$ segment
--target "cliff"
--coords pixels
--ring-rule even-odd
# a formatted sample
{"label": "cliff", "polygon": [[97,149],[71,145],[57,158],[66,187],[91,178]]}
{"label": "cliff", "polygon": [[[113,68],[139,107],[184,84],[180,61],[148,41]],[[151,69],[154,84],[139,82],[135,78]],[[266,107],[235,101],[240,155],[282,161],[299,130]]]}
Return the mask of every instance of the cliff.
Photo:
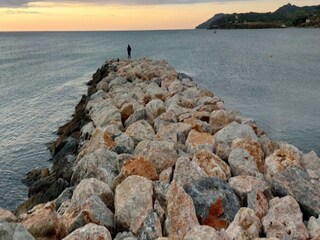
{"label": "cliff", "polygon": [[139,60],[108,61],[95,73],[90,81],[87,96],[83,96],[76,108],[73,119],[59,129],[59,139],[52,145],[53,163],[51,169],[37,169],[28,173],[25,180],[30,186],[29,199],[20,205],[15,214],[0,208],[0,239],[63,239],[67,240],[86,239],[112,240],[159,239],[189,240],[194,239],[253,239],[266,236],[270,239],[315,239],[320,237],[320,220],[315,218],[320,214],[320,160],[314,152],[304,154],[291,144],[274,142],[250,119],[242,117],[239,113],[226,110],[222,100],[211,92],[197,87],[196,83],[187,75],[177,72],[165,61]]}
{"label": "cliff", "polygon": [[281,7],[273,13],[270,12],[266,13],[257,13],[253,12],[247,13],[219,14],[216,15],[210,19],[203,23],[197,26],[196,29],[245,29],[268,28],[274,28],[297,27],[320,27],[320,5],[316,6],[312,6],[298,7],[294,5],[288,4]]}

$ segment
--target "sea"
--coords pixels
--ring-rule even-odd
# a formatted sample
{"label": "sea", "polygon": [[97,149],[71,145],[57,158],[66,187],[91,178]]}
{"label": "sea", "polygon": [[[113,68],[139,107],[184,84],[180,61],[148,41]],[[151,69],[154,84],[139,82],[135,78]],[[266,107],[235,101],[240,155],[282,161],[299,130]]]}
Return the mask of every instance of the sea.
{"label": "sea", "polygon": [[178,72],[183,72],[191,76],[198,85],[212,91],[224,100],[227,109],[240,111],[243,116],[254,119],[260,127],[264,129],[272,139],[291,143],[305,153],[313,150],[320,154],[320,29],[269,29],[267,30],[217,30],[217,32],[206,30],[142,31],[97,32],[34,32],[0,33],[0,207],[13,210],[27,198],[28,189],[21,181],[27,172],[36,167],[49,167],[51,157],[46,144],[57,138],[56,129],[71,119],[75,106],[87,89],[86,83],[90,80],[93,73],[107,60],[118,58],[123,59],[127,57],[126,48],[129,43],[132,48],[132,58],[166,59]]}

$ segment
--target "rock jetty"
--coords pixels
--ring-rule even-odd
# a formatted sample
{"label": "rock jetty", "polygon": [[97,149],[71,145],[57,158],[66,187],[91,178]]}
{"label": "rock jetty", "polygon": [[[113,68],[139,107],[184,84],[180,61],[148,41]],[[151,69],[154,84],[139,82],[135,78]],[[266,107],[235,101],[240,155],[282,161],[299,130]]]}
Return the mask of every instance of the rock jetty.
{"label": "rock jetty", "polygon": [[27,174],[25,182],[30,185],[29,198],[17,208],[15,214],[0,208],[0,239],[11,240],[52,239],[76,240],[81,239],[98,240],[166,240],[230,240],[277,239],[320,240],[320,160],[314,152],[304,154],[292,145],[273,141],[250,119],[244,118],[237,112],[226,110],[221,99],[208,90],[199,88],[189,76],[177,72],[166,61],[140,60],[107,61],[95,74],[88,84],[88,92],[76,107],[73,119],[58,130],[59,137],[51,146],[53,153],[53,166],[49,169],[36,169]]}

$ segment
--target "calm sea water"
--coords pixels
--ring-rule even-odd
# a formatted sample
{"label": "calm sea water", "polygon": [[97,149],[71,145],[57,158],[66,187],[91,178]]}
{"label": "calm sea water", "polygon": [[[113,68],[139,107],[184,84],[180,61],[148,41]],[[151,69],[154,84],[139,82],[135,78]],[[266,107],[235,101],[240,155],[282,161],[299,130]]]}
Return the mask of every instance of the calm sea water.
{"label": "calm sea water", "polygon": [[284,30],[233,30],[219,31],[215,34],[211,31],[200,30],[182,31],[114,32],[75,32],[43,33],[0,33],[0,207],[13,209],[22,201],[27,198],[27,188],[20,182],[24,175],[33,168],[50,166],[50,156],[45,144],[56,138],[55,132],[57,128],[71,118],[75,105],[86,91],[86,83],[94,71],[107,59],[126,57],[126,47],[128,43],[133,47],[133,58],[146,57],[156,59],[166,59],[178,70],[191,75],[198,84],[209,89],[224,99],[227,108],[241,111],[243,115],[255,119],[260,127],[266,130],[273,139],[287,141],[297,146],[305,152],[313,150],[320,154],[320,29],[286,29]]}

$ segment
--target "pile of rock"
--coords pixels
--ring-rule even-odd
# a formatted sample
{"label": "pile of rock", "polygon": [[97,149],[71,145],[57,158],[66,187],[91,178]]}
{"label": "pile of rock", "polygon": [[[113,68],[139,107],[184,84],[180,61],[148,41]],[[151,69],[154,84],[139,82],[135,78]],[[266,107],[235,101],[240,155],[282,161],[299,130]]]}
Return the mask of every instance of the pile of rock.
{"label": "pile of rock", "polygon": [[29,193],[30,199],[17,209],[16,216],[6,210],[0,210],[0,238],[5,239],[63,239],[67,240],[86,239],[146,240],[157,239],[191,240],[278,239],[320,239],[320,183],[320,160],[314,152],[303,154],[295,147],[286,143],[275,143],[250,119],[243,118],[239,113],[225,110],[223,101],[207,90],[199,89],[190,77],[176,72],[166,61],[141,60],[109,61],[95,74],[88,92],[77,107],[74,119],[59,130],[60,136],[54,147],[54,160],[52,169],[36,170],[29,174],[27,180],[32,186]]}

